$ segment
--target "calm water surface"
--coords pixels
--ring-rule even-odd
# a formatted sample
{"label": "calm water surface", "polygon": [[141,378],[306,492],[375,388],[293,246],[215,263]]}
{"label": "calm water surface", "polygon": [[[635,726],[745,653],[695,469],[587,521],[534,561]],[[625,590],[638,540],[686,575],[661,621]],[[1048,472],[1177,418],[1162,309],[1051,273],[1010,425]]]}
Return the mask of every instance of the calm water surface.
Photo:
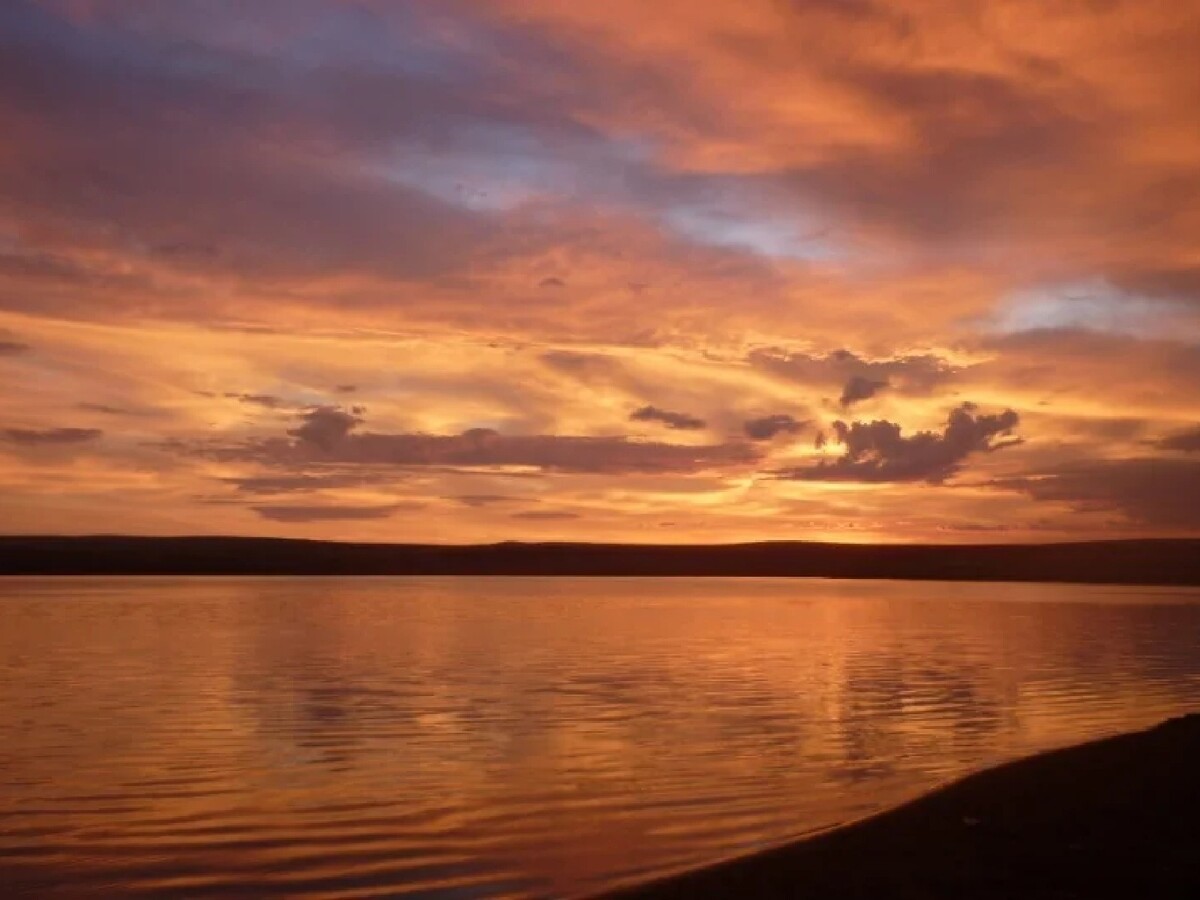
{"label": "calm water surface", "polygon": [[554,897],[577,894],[774,843],[869,812],[990,762],[1151,723],[1200,705],[1200,591],[1151,588],[765,580],[385,579],[14,579],[0,581],[0,891],[76,896]]}

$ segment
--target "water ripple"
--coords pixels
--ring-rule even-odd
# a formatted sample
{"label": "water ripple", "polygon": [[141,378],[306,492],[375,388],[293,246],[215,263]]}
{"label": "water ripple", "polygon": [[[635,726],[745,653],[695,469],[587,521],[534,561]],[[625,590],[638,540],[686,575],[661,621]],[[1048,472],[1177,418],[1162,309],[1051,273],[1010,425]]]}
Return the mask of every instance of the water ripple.
{"label": "water ripple", "polygon": [[0,882],[6,896],[542,898],[575,894],[768,845],[863,814],[990,762],[1153,722],[1200,705],[1200,591],[1093,587],[746,580],[332,579],[10,579],[0,589]]}

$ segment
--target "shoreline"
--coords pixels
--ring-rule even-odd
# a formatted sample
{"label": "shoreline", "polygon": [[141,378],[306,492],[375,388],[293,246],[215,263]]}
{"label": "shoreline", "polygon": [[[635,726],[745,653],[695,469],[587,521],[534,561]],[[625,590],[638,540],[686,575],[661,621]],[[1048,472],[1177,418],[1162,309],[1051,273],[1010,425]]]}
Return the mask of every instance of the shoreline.
{"label": "shoreline", "polygon": [[709,545],[687,544],[528,543],[514,542],[468,545],[348,543],[275,538],[0,535],[0,575],[249,576],[306,576],[451,575],[605,577],[739,577],[866,579],[915,581],[1121,584],[1139,586],[1200,586],[1200,539],[1158,539],[1032,544],[845,544],[793,541]]}
{"label": "shoreline", "polygon": [[593,900],[693,900],[800,898],[989,898],[1195,898],[1200,894],[1200,715],[1192,712],[1144,730],[1041,753],[981,771],[936,788],[896,807],[766,850],[593,895]]}

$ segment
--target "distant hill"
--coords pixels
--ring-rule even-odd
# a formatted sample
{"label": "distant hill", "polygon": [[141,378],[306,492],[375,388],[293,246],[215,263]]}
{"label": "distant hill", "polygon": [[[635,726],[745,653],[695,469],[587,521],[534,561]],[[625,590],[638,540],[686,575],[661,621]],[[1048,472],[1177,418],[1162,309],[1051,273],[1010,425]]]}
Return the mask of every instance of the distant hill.
{"label": "distant hill", "polygon": [[987,581],[1036,581],[1176,585],[1200,585],[1200,539],[1111,541],[1016,545],[856,545],[807,542],[771,542],[724,545],[647,545],[571,543],[505,543],[481,545],[362,544],[266,538],[217,537],[43,536],[0,536],[0,575],[484,575],[609,576],[755,576]]}

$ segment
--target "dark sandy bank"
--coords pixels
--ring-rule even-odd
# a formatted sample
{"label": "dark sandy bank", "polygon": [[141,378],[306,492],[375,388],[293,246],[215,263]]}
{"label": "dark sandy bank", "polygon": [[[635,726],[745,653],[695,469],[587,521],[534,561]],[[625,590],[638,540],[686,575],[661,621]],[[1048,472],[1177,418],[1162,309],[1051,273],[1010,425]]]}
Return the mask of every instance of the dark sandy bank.
{"label": "dark sandy bank", "polygon": [[886,813],[797,843],[608,895],[622,900],[680,898],[988,898],[1200,898],[1200,714],[1192,714],[1144,731],[1044,754],[976,774]]}

